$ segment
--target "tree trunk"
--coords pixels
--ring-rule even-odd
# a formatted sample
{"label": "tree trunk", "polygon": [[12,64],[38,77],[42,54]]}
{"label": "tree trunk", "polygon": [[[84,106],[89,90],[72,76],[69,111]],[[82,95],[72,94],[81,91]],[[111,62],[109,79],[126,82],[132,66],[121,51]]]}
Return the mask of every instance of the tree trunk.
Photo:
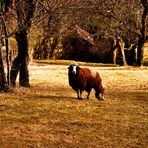
{"label": "tree trunk", "polygon": [[141,66],[142,65],[143,55],[143,49],[144,39],[141,37],[140,36],[138,42],[137,55],[137,66]]}
{"label": "tree trunk", "polygon": [[122,66],[127,66],[126,58],[125,58],[124,43],[124,39],[123,41],[122,37],[118,38],[114,41],[116,42],[113,48],[113,63],[116,64],[117,64],[117,56],[119,58],[118,63],[120,66],[124,65]]}
{"label": "tree trunk", "polygon": [[[1,24],[0,29],[0,92],[7,92],[9,89],[9,84],[8,86],[9,81],[9,77],[8,80],[8,84],[6,80],[6,75],[4,70],[4,66],[3,62],[2,53],[1,47],[3,46],[2,42],[2,38],[3,30],[4,28],[4,32],[6,41],[6,50],[8,54],[8,39],[6,33],[7,33],[4,15],[7,11],[4,12],[4,5],[7,6],[5,5],[6,1],[1,1],[0,4],[0,26]],[[10,73],[8,71],[6,72]],[[8,70],[10,69],[6,69]],[[7,60],[8,62],[8,59]]]}
{"label": "tree trunk", "polygon": [[124,48],[125,44],[123,39],[122,36],[119,42],[120,48],[122,55],[122,61],[124,66],[127,66],[127,64],[125,56],[125,49]]}
{"label": "tree trunk", "polygon": [[1,49],[0,52],[0,92],[7,92],[9,89],[8,85],[6,81],[6,76],[4,71],[4,67],[2,58]]}
{"label": "tree trunk", "polygon": [[51,46],[50,50],[50,54],[49,58],[52,58],[54,52],[58,44],[58,37],[56,35],[53,39],[53,41],[54,42],[50,43],[50,48]]}
{"label": "tree trunk", "polygon": [[29,81],[29,72],[28,68],[29,60],[29,55],[28,55],[24,58],[23,58],[22,62],[20,63],[22,63],[20,67],[20,71],[19,82],[20,86],[29,87],[30,86]]}
{"label": "tree trunk", "polygon": [[10,73],[10,82],[11,86],[15,87],[16,85],[16,80],[20,67],[20,57],[18,56],[13,60]]}
{"label": "tree trunk", "polygon": [[137,55],[137,66],[141,66],[142,65],[143,55],[143,48],[145,37],[145,23],[148,10],[148,8],[146,5],[145,7],[143,3],[144,9],[142,17],[142,21],[141,26],[142,24],[141,29],[141,36],[140,34],[138,42]]}
{"label": "tree trunk", "polygon": [[[12,86],[15,86],[16,84],[16,79],[19,72],[19,82],[20,86],[24,86],[25,87],[30,86],[29,83],[29,73],[28,66],[29,62],[28,41],[28,35],[31,24],[31,20],[35,11],[35,7],[34,2],[33,0],[28,0],[24,1],[18,0],[15,2],[17,3],[17,7],[16,12],[17,10],[18,31],[15,35],[16,41],[17,41],[18,49],[18,54],[17,56],[12,63],[12,65],[10,73],[10,82]],[[24,14],[25,11],[25,16]]]}
{"label": "tree trunk", "polygon": [[3,26],[2,24],[3,27],[5,38],[6,54],[6,58],[7,68],[7,82],[9,86],[10,79],[10,75],[9,70],[10,72],[9,67],[9,44],[8,33],[6,21],[3,15],[2,16],[2,22]]}
{"label": "tree trunk", "polygon": [[28,66],[29,62],[28,58],[29,60],[28,47],[28,41],[27,32],[24,30],[20,30],[22,31],[17,32],[15,38],[16,36],[16,40],[18,45],[18,54],[17,56],[12,63],[12,65],[10,73],[11,85],[14,86],[16,85],[16,79],[19,71],[19,82],[20,86],[26,86],[24,87],[30,86],[29,83],[29,75]]}

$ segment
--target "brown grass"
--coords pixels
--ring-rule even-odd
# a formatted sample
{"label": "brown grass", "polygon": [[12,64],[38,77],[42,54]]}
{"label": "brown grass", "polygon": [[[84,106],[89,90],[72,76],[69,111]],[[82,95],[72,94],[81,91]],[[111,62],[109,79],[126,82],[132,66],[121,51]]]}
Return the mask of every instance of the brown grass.
{"label": "brown grass", "polygon": [[4,148],[29,147],[33,148],[62,147],[104,147],[115,147],[119,148],[128,147],[133,147],[146,148],[148,143],[148,99],[148,68],[144,67],[139,68],[125,67],[117,68],[119,67],[90,67],[90,68],[98,71],[102,77],[105,88],[105,101],[98,101],[95,97],[94,92],[92,92],[89,100],[85,99],[87,94],[83,94],[84,100],[76,100],[76,93],[68,86],[67,70],[67,66],[61,65],[39,65],[41,66],[32,65],[30,68],[30,81],[32,86],[29,88],[17,87],[8,94],[0,94],[0,147]]}

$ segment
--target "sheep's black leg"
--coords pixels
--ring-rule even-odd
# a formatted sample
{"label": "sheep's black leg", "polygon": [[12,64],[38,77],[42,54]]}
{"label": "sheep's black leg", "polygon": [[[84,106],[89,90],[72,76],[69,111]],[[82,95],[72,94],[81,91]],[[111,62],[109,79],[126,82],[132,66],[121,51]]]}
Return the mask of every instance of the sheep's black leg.
{"label": "sheep's black leg", "polygon": [[80,89],[76,90],[77,94],[77,99],[82,99],[82,90],[78,90]]}
{"label": "sheep's black leg", "polygon": [[89,99],[89,96],[92,88],[88,87],[86,90],[86,91],[88,94],[87,95],[87,99]]}
{"label": "sheep's black leg", "polygon": [[87,99],[89,99],[89,94],[90,96],[91,89],[86,92],[88,92]]}
{"label": "sheep's black leg", "polygon": [[79,100],[79,90],[75,91],[77,92],[77,97]]}
{"label": "sheep's black leg", "polygon": [[78,99],[82,99],[82,90],[80,88],[80,98]]}

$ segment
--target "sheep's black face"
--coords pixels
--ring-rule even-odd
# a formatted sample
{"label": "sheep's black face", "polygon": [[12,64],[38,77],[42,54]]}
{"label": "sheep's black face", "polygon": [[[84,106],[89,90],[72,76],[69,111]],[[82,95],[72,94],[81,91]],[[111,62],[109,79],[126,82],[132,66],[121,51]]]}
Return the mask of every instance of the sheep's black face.
{"label": "sheep's black face", "polygon": [[75,75],[77,74],[78,70],[79,69],[81,68],[77,65],[72,64],[67,68],[69,69],[69,73]]}
{"label": "sheep's black face", "polygon": [[95,95],[97,99],[102,100],[104,100],[104,88],[102,87],[100,91],[96,91]]}

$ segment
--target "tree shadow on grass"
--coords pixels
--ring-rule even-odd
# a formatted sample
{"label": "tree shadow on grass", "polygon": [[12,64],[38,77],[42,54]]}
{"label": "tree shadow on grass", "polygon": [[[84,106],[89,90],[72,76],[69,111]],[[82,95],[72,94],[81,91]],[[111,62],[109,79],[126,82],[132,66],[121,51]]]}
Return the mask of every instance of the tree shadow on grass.
{"label": "tree shadow on grass", "polygon": [[77,98],[72,96],[68,96],[64,95],[66,96],[54,95],[34,95],[36,96],[32,96],[32,98],[37,99],[44,99],[57,100],[64,100],[77,99]]}
{"label": "tree shadow on grass", "polygon": [[47,85],[45,86],[36,86],[32,87],[32,91],[31,89],[32,92],[29,94],[28,94],[27,98],[32,99],[43,99],[58,100],[65,100],[78,99],[71,94],[73,93],[71,89],[72,88],[70,88],[66,86],[61,86],[63,87],[55,86]]}

